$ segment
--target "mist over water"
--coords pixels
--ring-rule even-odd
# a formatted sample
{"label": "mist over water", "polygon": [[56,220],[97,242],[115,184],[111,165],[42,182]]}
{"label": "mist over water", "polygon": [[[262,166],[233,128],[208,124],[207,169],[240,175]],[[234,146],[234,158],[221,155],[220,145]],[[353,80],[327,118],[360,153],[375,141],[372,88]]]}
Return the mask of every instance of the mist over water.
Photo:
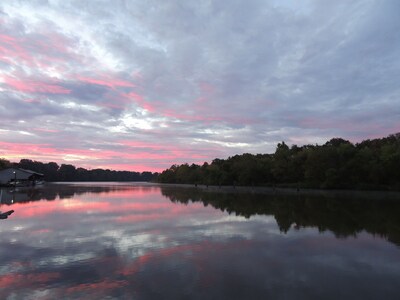
{"label": "mist over water", "polygon": [[198,189],[147,184],[84,183],[80,184],[53,184],[42,188],[14,191],[2,189],[0,212],[15,210],[7,219],[0,220],[0,299],[7,299],[152,299],[397,299],[400,282],[400,200],[392,197],[365,197],[361,195],[308,194],[304,192],[292,195],[277,192],[270,194],[212,192]]}

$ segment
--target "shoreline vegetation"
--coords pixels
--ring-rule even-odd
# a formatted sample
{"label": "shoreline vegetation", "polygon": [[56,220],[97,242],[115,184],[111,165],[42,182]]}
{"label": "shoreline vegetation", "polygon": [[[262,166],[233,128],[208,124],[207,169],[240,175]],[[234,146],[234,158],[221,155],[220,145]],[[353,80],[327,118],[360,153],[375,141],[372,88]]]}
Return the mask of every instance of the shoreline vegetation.
{"label": "shoreline vegetation", "polygon": [[46,182],[88,182],[97,181],[101,182],[112,181],[126,182],[131,181],[182,184],[210,187],[210,189],[220,189],[238,191],[244,188],[271,191],[281,190],[297,192],[301,190],[357,190],[380,191],[400,191],[400,132],[380,139],[367,140],[354,144],[341,138],[333,138],[322,145],[287,146],[284,142],[278,144],[274,154],[253,154],[247,153],[230,157],[226,159],[214,159],[211,163],[205,162],[201,165],[187,163],[179,165],[175,164],[160,173],[121,171],[98,169],[89,170],[68,164],[59,165],[54,162],[44,163],[23,158],[19,163],[12,163],[5,159],[0,159],[0,170],[10,167],[16,167],[31,170],[43,174]]}
{"label": "shoreline vegetation", "polygon": [[158,173],[147,172],[119,171],[104,169],[91,169],[89,170],[69,164],[63,164],[60,166],[54,162],[44,163],[37,161],[33,161],[29,159],[21,159],[19,163],[13,163],[5,159],[0,158],[0,170],[13,167],[30,170],[44,175],[44,180],[47,182],[75,182],[88,181],[86,182],[95,181],[122,181],[120,182],[134,181],[143,182],[154,181],[158,174]]}
{"label": "shoreline vegetation", "polygon": [[289,187],[252,186],[226,186],[204,185],[185,184],[167,183],[157,183],[162,189],[179,188],[197,191],[203,193],[225,193],[229,194],[233,193],[242,194],[255,194],[275,196],[309,196],[338,197],[355,196],[360,198],[377,199],[393,199],[400,200],[400,190],[370,190],[348,189],[323,189],[307,188],[301,189]]}
{"label": "shoreline vegetation", "polygon": [[202,165],[192,164],[173,165],[168,169],[163,171],[157,178],[159,183],[189,184],[211,186],[225,186],[238,187],[242,186],[259,187],[268,187],[274,189],[287,188],[296,190],[307,189],[400,191],[400,132],[380,139],[367,140],[354,144],[341,138],[334,138],[322,145],[305,145],[300,147],[294,144],[290,147],[283,142],[277,145],[275,153],[271,154],[253,154],[247,153],[230,157],[226,159],[214,159],[210,164],[206,162]]}

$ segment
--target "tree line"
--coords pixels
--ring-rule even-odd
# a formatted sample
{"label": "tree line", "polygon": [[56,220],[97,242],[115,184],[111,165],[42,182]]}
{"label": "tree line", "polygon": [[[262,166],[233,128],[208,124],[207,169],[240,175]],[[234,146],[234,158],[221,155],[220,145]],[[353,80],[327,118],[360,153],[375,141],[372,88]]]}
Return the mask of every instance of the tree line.
{"label": "tree line", "polygon": [[51,182],[60,181],[152,181],[157,177],[158,173],[145,172],[118,171],[106,169],[90,169],[90,170],[69,164],[61,164],[61,166],[54,162],[45,163],[28,159],[21,159],[19,163],[12,163],[5,159],[0,159],[0,170],[9,167],[16,167],[30,170],[44,174],[44,180]]}
{"label": "tree line", "polygon": [[274,154],[246,154],[232,156],[227,159],[215,159],[210,163],[206,162],[202,165],[192,164],[173,165],[158,176],[158,181],[162,183],[174,183],[216,185],[283,186],[289,187],[333,189],[391,189],[400,190],[400,132],[383,138],[367,140],[355,144],[341,138],[333,138],[322,145],[305,145],[300,147],[294,144],[290,147],[283,142],[278,143]]}

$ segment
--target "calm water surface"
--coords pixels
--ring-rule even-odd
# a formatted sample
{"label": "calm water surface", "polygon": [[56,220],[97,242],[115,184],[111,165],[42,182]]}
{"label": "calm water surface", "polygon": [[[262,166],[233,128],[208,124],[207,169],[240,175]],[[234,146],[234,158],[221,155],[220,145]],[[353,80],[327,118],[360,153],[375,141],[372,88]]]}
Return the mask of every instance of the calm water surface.
{"label": "calm water surface", "polygon": [[0,212],[15,210],[7,219],[0,219],[0,299],[318,299],[400,299],[400,199],[357,195],[342,197],[328,194],[306,195],[301,192],[295,195],[283,195],[279,192],[266,194],[242,193],[215,193],[192,188],[163,187],[149,184],[84,184],[68,185],[62,184],[30,190],[11,192],[7,188],[1,191]]}

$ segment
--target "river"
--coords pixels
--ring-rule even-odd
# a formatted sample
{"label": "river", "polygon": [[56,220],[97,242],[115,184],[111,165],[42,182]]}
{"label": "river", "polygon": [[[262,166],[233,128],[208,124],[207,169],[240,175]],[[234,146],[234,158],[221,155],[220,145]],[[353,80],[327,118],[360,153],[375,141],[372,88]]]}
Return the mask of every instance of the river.
{"label": "river", "polygon": [[276,191],[267,193],[245,192],[227,192],[189,187],[179,187],[142,183],[78,183],[74,184],[49,184],[40,188],[12,191],[2,188],[0,212],[15,211],[5,219],[0,220],[0,299],[287,299],[398,299],[400,290],[400,199],[396,195],[361,193],[339,195],[335,193],[287,193]]}

